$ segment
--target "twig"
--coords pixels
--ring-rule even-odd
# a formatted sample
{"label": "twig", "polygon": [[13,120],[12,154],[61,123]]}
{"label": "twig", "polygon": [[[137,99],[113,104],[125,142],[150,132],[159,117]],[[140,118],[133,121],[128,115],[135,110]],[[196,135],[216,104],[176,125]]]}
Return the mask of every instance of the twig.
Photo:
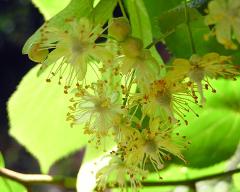
{"label": "twig", "polygon": [[37,184],[48,184],[55,185],[71,189],[74,189],[76,186],[76,178],[67,177],[61,176],[54,176],[39,174],[24,174],[13,171],[5,168],[1,168],[0,171],[0,176],[13,180],[19,183],[20,183],[28,188],[29,188],[29,186]]}
{"label": "twig", "polygon": [[[223,177],[235,174],[240,172],[240,168],[238,169],[233,170],[226,172],[218,173],[210,175],[203,176],[191,179],[175,181],[164,181],[160,182],[150,181],[142,182],[142,186],[149,187],[169,186],[177,186],[181,185],[190,186],[192,187],[196,183],[200,181],[209,180],[221,177]],[[119,186],[115,185],[113,186],[109,186],[109,188],[115,188]],[[129,184],[130,186],[130,183]]]}
{"label": "twig", "polygon": [[[5,168],[1,168],[0,171],[0,176],[13,180],[25,186],[29,186],[37,184],[48,184],[55,185],[70,189],[75,189],[76,185],[76,178],[67,177],[61,176],[54,176],[38,174],[24,174],[13,171]],[[146,182],[142,182],[142,185],[146,187],[169,186],[177,186],[179,185],[192,186],[196,183],[200,181],[209,180],[221,177],[224,177],[235,174],[240,172],[240,168],[233,170],[231,170],[226,172],[213,174],[195,178],[191,179],[175,181],[170,181],[156,182],[152,181]],[[113,186],[109,186],[109,188],[118,188],[118,184]]]}

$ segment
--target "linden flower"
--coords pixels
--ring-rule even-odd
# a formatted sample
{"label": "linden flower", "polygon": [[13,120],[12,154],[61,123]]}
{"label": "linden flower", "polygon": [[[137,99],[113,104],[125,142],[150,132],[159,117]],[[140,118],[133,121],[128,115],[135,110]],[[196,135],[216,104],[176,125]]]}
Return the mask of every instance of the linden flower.
{"label": "linden flower", "polygon": [[198,91],[202,99],[202,103],[206,102],[205,101],[205,98],[203,94],[203,88],[204,86],[207,90],[209,86],[210,88],[211,86],[213,92],[217,92],[216,91],[210,84],[208,80],[208,76],[210,78],[217,78],[221,76],[225,78],[235,78],[235,76],[239,74],[236,69],[232,64],[231,66],[231,57],[223,56],[222,56],[217,53],[209,53],[201,57],[201,56],[196,55],[192,55],[190,59],[189,60],[185,59],[174,59],[173,64],[174,70],[176,74],[181,75],[185,77],[189,77],[191,81],[192,81],[197,84]]}
{"label": "linden flower", "polygon": [[93,84],[90,90],[83,89],[79,88],[79,92],[76,96],[80,99],[71,99],[73,105],[69,107],[71,111],[67,115],[67,120],[71,122],[71,125],[85,123],[85,134],[93,134],[99,139],[102,137],[107,135],[110,128],[114,126],[115,122],[118,122],[119,115],[124,112],[122,111],[121,106],[118,101],[119,101],[118,94],[114,92],[115,93],[108,94],[107,90],[107,86],[104,82],[100,81],[96,84]]}
{"label": "linden flower", "polygon": [[149,93],[145,94],[142,100],[144,102],[143,109],[143,113],[152,117],[159,115],[159,109],[163,109],[167,114],[169,118],[170,122],[172,122],[177,123],[178,121],[175,117],[175,115],[179,116],[182,120],[184,120],[186,124],[188,124],[187,120],[184,119],[185,115],[185,112],[187,112],[191,111],[197,115],[188,104],[189,102],[196,103],[197,103],[197,98],[195,94],[195,92],[191,92],[189,89],[187,84],[173,81],[166,76],[164,79],[154,81],[150,86],[150,88]]}
{"label": "linden flower", "polygon": [[223,44],[226,48],[235,49],[238,47],[232,42],[232,32],[238,42],[240,43],[240,1],[238,0],[213,0],[208,5],[208,9],[209,13],[206,17],[205,20],[206,24],[211,25],[215,25],[215,30],[217,39],[219,43]]}
{"label": "linden flower", "polygon": [[187,142],[184,141],[185,137],[181,138],[182,137],[176,137],[176,135],[172,134],[174,128],[169,128],[169,127],[161,123],[159,118],[154,118],[149,121],[149,128],[142,131],[138,131],[138,134],[135,134],[134,139],[129,141],[126,146],[126,154],[125,158],[126,162],[130,163],[137,164],[144,170],[147,162],[150,162],[154,168],[157,172],[164,167],[164,162],[171,159],[170,154],[171,154],[179,158],[185,162],[183,155],[181,154],[181,150],[184,150],[187,146]]}
{"label": "linden flower", "polygon": [[130,182],[131,187],[131,191],[136,192],[138,192],[140,187],[141,187],[141,180],[145,178],[146,178],[147,172],[148,171],[144,171],[136,166],[125,163],[122,159],[117,156],[113,156],[109,164],[105,167],[100,170],[97,174],[97,191],[105,191],[103,190],[107,187],[107,183],[110,186],[119,185],[122,191],[128,191],[128,182]]}
{"label": "linden flower", "polygon": [[81,18],[79,21],[75,20],[67,20],[66,23],[70,28],[67,30],[63,31],[59,29],[48,27],[47,25],[41,30],[42,38],[39,44],[39,49],[42,50],[55,49],[49,53],[47,57],[42,63],[42,70],[51,65],[52,65],[51,71],[47,79],[49,82],[54,75],[59,74],[59,84],[64,75],[66,85],[65,88],[67,93],[67,90],[74,81],[80,81],[84,79],[87,71],[87,66],[92,64],[89,61],[90,57],[94,57],[96,59],[105,60],[111,59],[111,54],[103,47],[95,43],[96,40],[103,31],[103,29],[99,26],[93,26],[87,18]]}

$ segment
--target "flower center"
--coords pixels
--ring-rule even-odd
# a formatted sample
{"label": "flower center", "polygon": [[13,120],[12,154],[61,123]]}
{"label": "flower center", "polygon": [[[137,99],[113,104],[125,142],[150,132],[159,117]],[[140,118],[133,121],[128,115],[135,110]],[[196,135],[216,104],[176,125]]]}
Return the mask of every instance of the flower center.
{"label": "flower center", "polygon": [[72,38],[72,45],[71,50],[74,55],[78,55],[84,52],[84,51],[86,47],[85,43],[81,41],[77,38]]}
{"label": "flower center", "polygon": [[145,144],[144,145],[144,149],[145,153],[151,154],[152,153],[156,153],[157,149],[157,146],[155,142],[153,141],[155,140],[147,140]]}
{"label": "flower center", "polygon": [[189,76],[192,81],[197,82],[201,82],[204,78],[204,70],[202,68],[198,67],[194,67],[189,73]]}
{"label": "flower center", "polygon": [[171,94],[167,91],[158,91],[156,95],[156,99],[159,104],[165,107],[169,107],[171,103],[172,99]]}
{"label": "flower center", "polygon": [[110,103],[108,99],[104,99],[106,100],[103,100],[99,102],[95,103],[95,105],[96,111],[101,112],[108,110],[110,107]]}

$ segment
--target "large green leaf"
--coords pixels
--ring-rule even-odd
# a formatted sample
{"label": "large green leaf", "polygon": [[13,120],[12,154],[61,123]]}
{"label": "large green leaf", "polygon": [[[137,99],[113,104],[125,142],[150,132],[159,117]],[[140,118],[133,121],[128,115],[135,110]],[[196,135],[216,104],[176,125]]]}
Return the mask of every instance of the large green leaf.
{"label": "large green leaf", "polygon": [[153,37],[157,39],[161,36],[161,32],[158,22],[159,24],[159,19],[160,15],[161,15],[165,12],[177,6],[181,3],[182,0],[168,0],[166,4],[166,0],[144,0],[144,3],[146,8],[149,15],[150,20],[152,28]]}
{"label": "large green leaf", "polygon": [[[3,177],[0,177],[0,191],[3,192],[27,192],[26,188],[20,184],[15,182],[15,181],[10,180]],[[0,152],[0,168],[3,168],[4,166],[4,160]]]}
{"label": "large green leaf", "polygon": [[[166,39],[166,44],[169,49],[175,57],[185,58],[189,58],[193,54],[191,48],[191,44],[187,26],[185,22],[186,18],[185,17],[185,11],[183,6],[177,6],[169,11],[159,15],[158,22],[160,28],[163,33],[170,31],[174,28],[174,33],[171,33]],[[240,59],[240,55],[238,50],[226,50],[222,45],[218,43],[214,37],[210,38],[208,41],[204,40],[204,35],[209,34],[210,30],[208,26],[204,22],[204,17],[199,14],[194,8],[188,10],[190,17],[190,23],[189,23],[193,38],[193,42],[195,46],[197,54],[205,54],[211,52],[217,52],[223,55],[229,55],[233,57],[235,63],[239,63]]]}
{"label": "large green leaf", "polygon": [[[174,30],[181,24],[185,23],[186,21],[185,10],[186,12],[185,6],[182,4],[178,6],[165,12],[158,18],[158,22],[161,27],[162,34],[163,33],[165,33],[169,31]],[[192,8],[188,8],[189,18],[189,22],[191,22],[198,19],[197,18],[201,16],[200,15],[196,9]]]}
{"label": "large green leaf", "polygon": [[[71,18],[75,17],[74,18],[88,17],[92,12],[93,8],[93,0],[71,0],[67,7],[60,12],[49,20],[49,24],[48,25],[52,27],[62,28],[66,28],[65,19]],[[29,51],[32,45],[40,40],[40,29],[35,32],[27,41],[24,46],[22,52],[24,53],[22,54],[27,54]]]}
{"label": "large green leaf", "polygon": [[180,128],[181,132],[186,135],[188,139],[192,141],[192,143],[189,147],[185,154],[186,159],[190,162],[188,166],[193,167],[206,167],[230,158],[234,153],[240,140],[240,133],[239,135],[240,127],[240,93],[239,91],[240,81],[231,81],[222,79],[213,81],[211,83],[217,91],[215,94],[210,91],[206,92],[207,102],[203,109],[195,109],[201,117],[197,118],[191,114],[188,115],[189,124],[188,126],[184,126]]}
{"label": "large green leaf", "polygon": [[32,0],[33,4],[37,7],[38,7],[39,11],[43,14],[44,18],[47,20],[54,16],[55,15],[64,8],[65,8],[70,1],[71,0],[60,0],[62,1],[56,0]]}
{"label": "large green leaf", "polygon": [[10,134],[14,137],[32,153],[40,162],[41,168],[46,173],[50,165],[58,159],[65,156],[74,151],[84,146],[87,142],[87,138],[83,135],[81,127],[77,127],[70,128],[69,124],[66,120],[66,116],[68,109],[70,95],[65,95],[63,92],[63,87],[58,85],[56,81],[49,84],[45,82],[46,75],[43,75],[38,78],[35,76],[40,66],[37,66],[29,72],[23,79],[18,87],[16,92],[13,94],[8,103],[8,109],[11,129],[10,130]]}

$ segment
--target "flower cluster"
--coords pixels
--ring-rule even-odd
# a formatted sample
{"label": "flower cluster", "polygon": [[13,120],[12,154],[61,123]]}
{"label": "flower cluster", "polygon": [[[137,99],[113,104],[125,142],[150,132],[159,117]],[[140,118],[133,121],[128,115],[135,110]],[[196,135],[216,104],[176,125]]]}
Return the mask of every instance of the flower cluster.
{"label": "flower cluster", "polygon": [[[170,160],[174,156],[186,162],[182,153],[190,143],[185,136],[181,136],[177,131],[178,126],[183,122],[187,125],[186,113],[190,112],[198,115],[193,109],[192,105],[202,106],[206,100],[203,91],[210,87],[215,92],[208,78],[234,78],[238,73],[236,69],[231,63],[231,57],[222,56],[217,53],[208,53],[202,56],[195,54],[189,59],[179,58],[174,59],[171,67],[162,69],[157,61],[152,55],[150,50],[144,47],[142,40],[132,35],[131,26],[127,18],[119,17],[110,20],[106,29],[98,25],[94,26],[90,19],[84,17],[79,20],[75,18],[66,20],[66,30],[49,27],[47,22],[41,29],[41,40],[33,45],[29,53],[29,58],[41,64],[41,72],[49,67],[49,73],[46,79],[48,83],[57,75],[59,84],[64,84],[64,92],[73,95],[70,101],[69,112],[66,117],[72,126],[79,124],[84,124],[84,133],[89,135],[89,142],[94,142],[98,149],[106,137],[110,137],[116,143],[117,149],[107,155],[112,158],[108,166],[101,169],[97,175],[98,185],[96,191],[102,191],[108,186],[117,184],[123,189],[130,183],[133,191],[137,191],[141,185],[141,181],[147,177],[149,167],[158,172],[164,167],[166,161]],[[221,43],[230,43],[230,36],[222,36],[221,28],[216,25],[217,37]],[[213,8],[219,0],[215,0],[210,3],[208,22],[213,12]],[[237,39],[239,34],[235,31]]]}

